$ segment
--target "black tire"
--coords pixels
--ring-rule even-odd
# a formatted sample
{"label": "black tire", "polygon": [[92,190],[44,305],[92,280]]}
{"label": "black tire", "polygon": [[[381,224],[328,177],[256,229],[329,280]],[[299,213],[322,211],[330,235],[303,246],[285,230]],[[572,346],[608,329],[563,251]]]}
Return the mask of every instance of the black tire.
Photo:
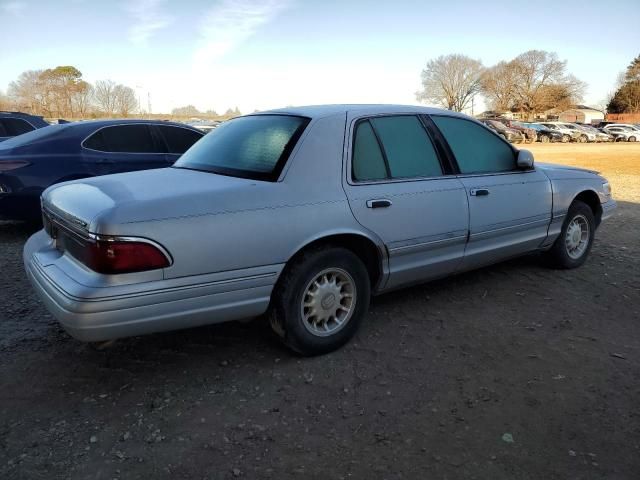
{"label": "black tire", "polygon": [[562,143],[566,143],[570,142],[571,138],[569,135],[565,134],[563,134],[562,139]]}
{"label": "black tire", "polygon": [[545,135],[541,135],[539,138],[540,142],[543,143],[549,143],[550,141],[550,140],[549,136]]}
{"label": "black tire", "polygon": [[[321,355],[338,349],[353,337],[360,325],[369,307],[370,295],[370,279],[366,268],[362,261],[350,250],[340,247],[326,247],[306,252],[286,267],[274,290],[268,315],[271,326],[274,331],[289,348],[302,355],[307,356]],[[326,336],[311,332],[316,327],[303,319],[303,312],[308,308],[303,306],[305,298],[309,299],[313,292],[309,293],[307,289],[317,277],[327,271],[347,273],[347,280],[352,280],[354,285],[352,309],[342,326],[334,326],[336,333],[322,333]],[[324,309],[324,297],[319,304]],[[332,303],[329,308],[336,307],[337,303]],[[339,305],[344,300],[338,300]],[[330,318],[337,319],[337,315]]]}
{"label": "black tire", "polygon": [[[547,259],[551,267],[562,269],[570,269],[580,267],[586,260],[592,247],[596,228],[594,215],[590,207],[582,201],[575,200],[570,207],[562,227],[560,234],[554,243],[552,247],[546,254]],[[568,230],[573,221],[578,219],[586,221],[588,228],[588,239],[585,247],[578,257],[572,256],[569,252],[569,247],[566,242]]]}
{"label": "black tire", "polygon": [[634,136],[630,136],[628,139],[629,142],[634,142],[636,141],[636,137]]}
{"label": "black tire", "polygon": [[588,137],[585,135],[581,135],[579,138],[579,142],[582,143],[586,143],[588,141]]}

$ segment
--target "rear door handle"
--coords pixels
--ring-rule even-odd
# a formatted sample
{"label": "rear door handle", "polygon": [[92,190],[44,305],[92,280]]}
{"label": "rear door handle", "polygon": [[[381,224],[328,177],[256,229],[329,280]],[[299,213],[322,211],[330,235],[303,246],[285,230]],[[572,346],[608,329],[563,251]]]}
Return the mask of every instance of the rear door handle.
{"label": "rear door handle", "polygon": [[386,208],[390,207],[392,204],[391,200],[385,199],[371,199],[366,202],[367,207],[370,208]]}
{"label": "rear door handle", "polygon": [[490,191],[488,189],[484,189],[480,188],[482,189],[471,189],[470,191],[470,195],[473,196],[485,196],[489,195]]}

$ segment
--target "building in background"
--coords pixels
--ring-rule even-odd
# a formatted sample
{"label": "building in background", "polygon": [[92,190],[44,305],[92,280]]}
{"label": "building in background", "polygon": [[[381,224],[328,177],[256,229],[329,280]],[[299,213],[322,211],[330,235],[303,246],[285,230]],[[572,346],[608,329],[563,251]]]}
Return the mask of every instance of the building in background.
{"label": "building in background", "polygon": [[563,111],[558,114],[558,120],[564,122],[589,124],[597,124],[605,119],[605,115],[602,111],[592,108],[580,105],[579,105],[574,108]]}

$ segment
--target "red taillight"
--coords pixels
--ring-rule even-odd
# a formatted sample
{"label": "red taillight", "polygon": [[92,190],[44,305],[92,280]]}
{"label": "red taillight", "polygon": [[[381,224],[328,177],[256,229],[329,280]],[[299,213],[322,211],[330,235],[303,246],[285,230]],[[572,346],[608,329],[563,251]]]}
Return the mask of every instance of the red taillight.
{"label": "red taillight", "polygon": [[148,243],[136,241],[110,241],[98,240],[93,243],[87,243],[79,259],[95,272],[106,274],[117,274],[137,272],[164,268],[169,266],[170,262],[166,255],[157,247]]}
{"label": "red taillight", "polygon": [[30,165],[30,162],[24,161],[0,161],[0,172],[4,172],[13,170],[24,167]]}
{"label": "red taillight", "polygon": [[134,241],[105,241],[99,240],[90,246],[89,262],[87,266],[100,273],[110,274],[135,272],[169,267],[169,260],[158,248],[153,245],[146,243]]}

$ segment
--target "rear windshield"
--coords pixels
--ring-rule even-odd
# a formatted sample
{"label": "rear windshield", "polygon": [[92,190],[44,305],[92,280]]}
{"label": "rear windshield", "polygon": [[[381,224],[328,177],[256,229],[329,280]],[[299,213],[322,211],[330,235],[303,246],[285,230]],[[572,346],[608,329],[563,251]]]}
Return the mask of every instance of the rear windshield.
{"label": "rear windshield", "polygon": [[51,125],[16,136],[0,143],[0,150],[13,148],[37,142],[44,139],[48,139],[68,128],[69,128],[70,124],[63,124],[59,125]]}
{"label": "rear windshield", "polygon": [[226,122],[194,144],[174,165],[174,167],[201,170],[219,174],[254,179],[276,181],[291,151],[309,122],[308,118],[286,115],[256,115],[237,118]]}

